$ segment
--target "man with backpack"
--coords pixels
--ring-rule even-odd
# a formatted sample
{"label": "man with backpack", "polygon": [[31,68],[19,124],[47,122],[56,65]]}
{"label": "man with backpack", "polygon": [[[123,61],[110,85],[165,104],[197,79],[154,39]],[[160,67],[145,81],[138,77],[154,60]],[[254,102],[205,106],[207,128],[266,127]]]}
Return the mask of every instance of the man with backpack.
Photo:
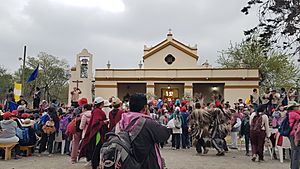
{"label": "man with backpack", "polygon": [[[175,149],[180,149],[180,140],[182,132],[183,118],[180,112],[180,108],[176,106],[175,111],[170,117],[169,120],[169,127],[173,128],[172,129],[172,149],[177,150]],[[171,126],[170,123],[173,123]]]}
{"label": "man with backpack", "polygon": [[148,110],[147,103],[147,97],[143,94],[135,94],[130,97],[129,105],[130,112],[122,114],[122,117],[120,121],[117,125],[114,133],[108,133],[109,138],[107,142],[103,146],[101,150],[100,161],[100,168],[105,169],[115,168],[124,169],[163,169],[162,159],[159,152],[158,145],[159,143],[164,142],[169,138],[169,133],[167,128],[161,125],[155,121],[149,116],[145,115]]}

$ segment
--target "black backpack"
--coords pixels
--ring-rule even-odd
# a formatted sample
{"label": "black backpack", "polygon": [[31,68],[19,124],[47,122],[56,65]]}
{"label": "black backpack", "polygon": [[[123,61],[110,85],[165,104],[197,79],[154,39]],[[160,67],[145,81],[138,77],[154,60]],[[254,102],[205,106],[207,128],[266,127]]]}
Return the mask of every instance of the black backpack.
{"label": "black backpack", "polygon": [[[140,117],[133,119],[129,124],[124,131],[121,131],[117,133],[111,132],[110,132],[106,134],[107,140],[103,145],[100,151],[100,168],[103,169],[116,169],[114,168],[123,169],[140,169],[142,164],[142,163],[137,162],[133,154],[132,142],[133,142],[138,135],[142,129],[146,121],[146,117]],[[136,123],[135,127],[130,131],[128,130]]]}

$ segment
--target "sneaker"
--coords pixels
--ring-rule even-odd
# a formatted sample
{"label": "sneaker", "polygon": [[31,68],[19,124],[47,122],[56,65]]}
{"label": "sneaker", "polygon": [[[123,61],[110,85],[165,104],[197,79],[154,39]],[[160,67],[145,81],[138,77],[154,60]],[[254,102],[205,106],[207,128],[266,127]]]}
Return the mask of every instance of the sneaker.
{"label": "sneaker", "polygon": [[48,154],[48,157],[52,157],[53,155],[52,154]]}
{"label": "sneaker", "polygon": [[176,148],[174,147],[172,147],[172,150],[176,150]]}
{"label": "sneaker", "polygon": [[209,150],[210,149],[204,149],[204,153],[202,154],[207,154]]}
{"label": "sneaker", "polygon": [[256,160],[256,155],[253,155],[252,159],[251,159],[254,163]]}
{"label": "sneaker", "polygon": [[237,150],[239,148],[235,147],[228,147],[231,149]]}
{"label": "sneaker", "polygon": [[49,152],[45,151],[46,152],[42,152],[41,155],[49,155]]}
{"label": "sneaker", "polygon": [[215,155],[220,156],[224,156],[226,154],[223,152],[219,152]]}

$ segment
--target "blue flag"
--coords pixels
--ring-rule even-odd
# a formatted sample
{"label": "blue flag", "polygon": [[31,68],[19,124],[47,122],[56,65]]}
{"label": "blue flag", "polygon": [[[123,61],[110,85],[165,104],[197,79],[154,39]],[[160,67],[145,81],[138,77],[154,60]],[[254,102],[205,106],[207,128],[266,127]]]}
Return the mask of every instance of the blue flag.
{"label": "blue flag", "polygon": [[29,82],[33,81],[37,78],[39,71],[39,63],[36,68],[32,73],[28,79],[27,82]]}

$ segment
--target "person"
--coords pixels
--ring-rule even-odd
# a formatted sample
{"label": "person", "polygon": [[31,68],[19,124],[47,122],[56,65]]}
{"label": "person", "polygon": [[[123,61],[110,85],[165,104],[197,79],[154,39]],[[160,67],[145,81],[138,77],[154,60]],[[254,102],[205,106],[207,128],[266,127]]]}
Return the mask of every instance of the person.
{"label": "person", "polygon": [[253,107],[254,107],[254,111],[256,111],[260,101],[260,97],[259,97],[257,89],[253,89],[253,92],[250,96],[250,102]]}
{"label": "person", "polygon": [[[220,103],[218,102],[214,103],[211,104],[211,108],[209,110],[210,113],[213,121],[212,120],[211,135],[211,141],[213,146],[217,151],[218,153],[215,155],[220,156],[224,156],[227,148],[225,140],[226,135],[227,136],[229,129],[228,131],[227,124],[228,114],[224,111]],[[230,109],[230,111],[235,111],[232,109]]]}
{"label": "person", "polygon": [[196,103],[195,106],[195,110],[193,110],[190,116],[189,127],[189,129],[191,132],[193,146],[197,147],[196,148],[197,153],[201,154],[203,148],[203,153],[206,154],[208,153],[208,148],[207,150],[206,145],[204,139],[209,137],[210,136],[209,131],[209,127],[211,123],[211,116],[203,107],[202,108],[200,103]]}
{"label": "person", "polygon": [[266,109],[266,105],[260,105],[257,110],[257,112],[252,113],[250,116],[250,137],[252,153],[252,161],[256,162],[257,156],[259,162],[264,160],[263,152],[265,140],[266,138],[270,138],[269,123],[269,119],[267,115],[265,113]]}
{"label": "person", "polygon": [[147,105],[147,97],[143,94],[135,94],[130,97],[129,106],[130,112],[122,114],[122,118],[118,124],[120,130],[124,130],[129,124],[132,120],[141,117],[145,117],[146,120],[140,132],[132,143],[134,157],[136,161],[140,163],[142,169],[162,169],[162,159],[160,155],[159,150],[157,145],[162,142],[166,142],[170,135],[170,134],[165,126],[163,126],[153,120],[149,116],[145,115],[148,110]]}
{"label": "person", "polygon": [[11,111],[15,109],[13,108],[18,106],[16,104],[15,106],[15,101],[13,88],[12,90],[11,87],[8,91],[8,94],[6,95],[6,99],[4,111]]}
{"label": "person", "polygon": [[71,93],[71,106],[76,107],[74,108],[78,107],[78,104],[79,96],[82,92],[81,91],[78,87],[73,87],[73,91]]}
{"label": "person", "polygon": [[112,130],[121,119],[122,113],[123,115],[124,111],[120,109],[121,103],[120,99],[118,98],[113,98],[111,103],[113,107],[113,108],[109,113],[109,131],[113,131]]}
{"label": "person", "polygon": [[79,148],[79,143],[82,137],[82,129],[81,131],[80,126],[81,120],[80,122],[82,115],[81,117],[81,112],[77,107],[74,111],[74,119],[73,119],[75,122],[74,128],[75,126],[74,132],[71,137],[72,137],[71,146],[72,147],[71,154],[71,163],[73,164],[77,163],[78,152]]}
{"label": "person", "polygon": [[23,95],[21,95],[19,101],[17,101],[17,104],[20,105],[28,105],[28,102],[25,100]]}
{"label": "person", "polygon": [[173,123],[175,125],[173,126],[172,127],[172,149],[180,149],[180,142],[181,142],[180,140],[182,132],[183,117],[182,116],[180,112],[180,108],[178,107],[176,107],[174,113],[170,116],[169,121],[169,123]]}
{"label": "person", "polygon": [[232,145],[231,143],[230,149],[238,149],[237,145],[238,137],[238,133],[240,132],[242,120],[240,113],[244,112],[242,111],[240,111],[240,109],[244,109],[243,105],[242,103],[239,107],[239,110],[238,112],[233,112],[232,118],[231,121],[231,139]]}
{"label": "person", "polygon": [[299,141],[297,145],[295,143],[295,132],[297,127],[299,123],[300,117],[300,112],[299,108],[300,106],[297,102],[293,101],[292,102],[291,101],[287,107],[287,108],[289,115],[289,122],[290,126],[292,129],[290,134],[289,139],[291,143],[291,157],[290,168],[293,169],[299,169],[300,167],[300,146]]}
{"label": "person", "polygon": [[[57,130],[59,127],[59,120],[56,111],[57,110],[53,107],[49,107],[47,113],[41,117],[40,123],[42,131],[40,143],[39,152],[40,154],[52,156],[53,142],[55,138],[55,134]],[[46,151],[46,146],[48,150],[48,152],[46,152]]]}
{"label": "person", "polygon": [[183,106],[181,109],[181,113],[183,121],[182,122],[182,148],[185,149],[190,147],[189,142],[189,137],[188,126],[189,114],[186,109],[186,106]]}
{"label": "person", "polygon": [[35,90],[33,97],[33,109],[39,109],[40,102],[41,96],[41,92],[39,87],[36,87]]}
{"label": "person", "polygon": [[254,113],[254,106],[250,105],[247,107],[249,107],[249,111],[247,110],[244,111],[244,117],[241,124],[240,137],[243,137],[244,135],[245,142],[246,152],[246,156],[249,156],[249,148],[250,132],[250,125],[249,123],[250,119],[250,115],[253,111]]}
{"label": "person", "polygon": [[281,104],[281,105],[286,106],[288,105],[288,93],[287,93],[285,88],[281,88],[280,92]]}
{"label": "person", "polygon": [[90,122],[91,112],[92,109],[90,104],[84,104],[82,109],[82,113],[80,125],[79,127],[82,131],[82,140],[85,136],[85,132],[86,133],[89,122]]}
{"label": "person", "polygon": [[104,142],[105,134],[106,134],[108,129],[107,124],[108,126],[108,121],[105,113],[102,109],[104,106],[104,99],[101,97],[96,97],[94,101],[94,108],[91,114],[90,123],[89,121],[88,127],[81,145],[80,150],[79,159],[84,156],[89,160],[90,159],[87,164],[91,163],[93,169],[97,169],[99,165],[100,159],[100,150]]}
{"label": "person", "polygon": [[3,114],[3,119],[4,120],[0,121],[0,144],[15,143],[17,144],[15,148],[15,159],[18,159],[22,157],[20,155],[19,157],[20,152],[18,143],[19,139],[16,135],[17,125],[17,123],[13,120],[10,118],[12,117],[10,112],[7,112]]}

